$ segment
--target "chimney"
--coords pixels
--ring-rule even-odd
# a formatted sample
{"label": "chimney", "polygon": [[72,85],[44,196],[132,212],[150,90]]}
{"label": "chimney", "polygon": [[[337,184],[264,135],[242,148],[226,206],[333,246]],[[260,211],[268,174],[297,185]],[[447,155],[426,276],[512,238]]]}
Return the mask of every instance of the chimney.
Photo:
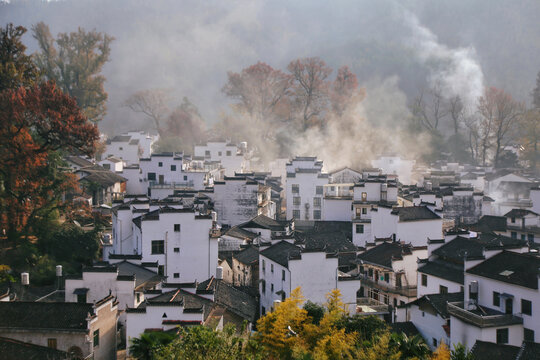
{"label": "chimney", "polygon": [[56,275],[57,289],[60,290],[62,289],[62,265],[57,265],[56,268]]}
{"label": "chimney", "polygon": [[28,272],[25,272],[21,273],[21,284],[25,286],[28,286],[29,284],[29,274]]}
{"label": "chimney", "polygon": [[216,279],[221,280],[223,280],[223,267],[219,266],[216,269]]}

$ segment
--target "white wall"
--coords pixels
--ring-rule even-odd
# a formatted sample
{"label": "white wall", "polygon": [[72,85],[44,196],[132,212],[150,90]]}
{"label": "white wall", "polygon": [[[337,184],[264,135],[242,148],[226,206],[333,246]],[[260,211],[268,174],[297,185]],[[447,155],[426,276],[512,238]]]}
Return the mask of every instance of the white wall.
{"label": "white wall", "polygon": [[323,198],[323,211],[322,220],[329,221],[351,221],[353,215],[352,206],[352,199],[335,199]]}
{"label": "white wall", "polygon": [[297,287],[301,287],[305,299],[317,303],[322,304],[326,302],[326,294],[337,287],[337,281],[338,257],[327,258],[325,252],[303,252],[300,259],[293,259],[289,260],[289,267],[291,275],[291,290]]}

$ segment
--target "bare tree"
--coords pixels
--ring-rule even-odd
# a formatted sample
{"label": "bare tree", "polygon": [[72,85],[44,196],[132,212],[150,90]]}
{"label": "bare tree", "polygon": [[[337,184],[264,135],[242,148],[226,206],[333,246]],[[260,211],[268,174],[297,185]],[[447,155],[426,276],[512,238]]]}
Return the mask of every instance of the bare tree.
{"label": "bare tree", "polygon": [[444,98],[440,84],[436,84],[428,90],[422,89],[419,95],[415,98],[411,107],[411,110],[415,120],[421,127],[433,133],[438,132],[442,119],[448,115],[449,111]]}
{"label": "bare tree", "polygon": [[168,103],[171,99],[167,90],[163,89],[151,89],[147,90],[139,91],[132,95],[125,101],[124,105],[128,107],[135,112],[142,113],[150,118],[154,123],[156,129],[161,137],[165,137],[165,131],[163,122],[169,111]]}
{"label": "bare tree", "polygon": [[486,152],[489,145],[487,142],[492,138],[494,143],[494,166],[499,166],[499,159],[503,149],[508,143],[517,138],[517,128],[519,120],[524,113],[524,105],[512,99],[510,95],[499,89],[493,87],[485,88],[485,94],[479,99],[478,106],[478,112],[481,118],[480,124],[485,127],[484,131],[488,134],[483,142],[483,163],[485,166],[486,158]]}
{"label": "bare tree", "polygon": [[302,125],[303,130],[307,130],[316,117],[321,114],[326,107],[328,99],[328,85],[326,81],[332,70],[324,61],[317,57],[293,60],[287,68],[294,78],[295,92],[296,103],[301,107]]}

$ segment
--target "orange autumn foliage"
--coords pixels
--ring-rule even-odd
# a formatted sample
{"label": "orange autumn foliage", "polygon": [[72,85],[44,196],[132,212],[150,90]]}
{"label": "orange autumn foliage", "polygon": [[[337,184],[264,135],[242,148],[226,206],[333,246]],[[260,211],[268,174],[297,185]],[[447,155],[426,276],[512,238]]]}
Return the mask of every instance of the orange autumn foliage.
{"label": "orange autumn foliage", "polygon": [[70,174],[64,173],[58,168],[59,160],[58,151],[68,151],[77,150],[91,155],[94,150],[94,144],[98,137],[97,127],[89,122],[82,114],[74,99],[61,92],[52,81],[27,88],[9,89],[0,93],[0,230],[13,240],[22,232],[28,230],[34,219],[46,215],[43,211],[52,209],[62,193],[76,186],[76,179]]}

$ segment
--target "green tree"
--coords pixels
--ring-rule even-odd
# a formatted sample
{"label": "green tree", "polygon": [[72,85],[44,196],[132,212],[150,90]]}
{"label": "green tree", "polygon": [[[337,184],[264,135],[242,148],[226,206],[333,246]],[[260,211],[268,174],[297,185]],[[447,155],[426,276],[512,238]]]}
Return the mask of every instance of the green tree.
{"label": "green tree", "polygon": [[28,87],[35,83],[39,76],[39,72],[31,57],[25,54],[26,47],[21,40],[22,35],[26,33],[27,29],[21,26],[16,27],[11,23],[0,29],[0,92],[9,89],[15,89],[21,86]]}
{"label": "green tree", "polygon": [[313,324],[318,325],[323,317],[325,313],[325,311],[324,307],[318,304],[312,302],[308,300],[304,305],[303,307],[307,312],[307,316],[311,318],[313,323]]}
{"label": "green tree", "polygon": [[172,342],[177,335],[169,333],[161,332],[151,332],[149,333],[144,333],[138,338],[131,339],[132,343],[129,349],[130,351],[130,355],[139,360],[151,360],[155,359],[158,352],[161,348],[166,346]]}
{"label": "green tree", "polygon": [[251,351],[248,345],[249,340],[243,337],[236,335],[236,330],[232,324],[224,327],[223,331],[215,331],[209,328],[202,326],[191,327],[186,329],[180,329],[179,337],[167,346],[159,348],[155,352],[155,356],[151,359],[164,360],[203,360],[212,359],[219,360],[254,359],[261,359],[262,357],[255,352]]}
{"label": "green tree", "polygon": [[32,27],[33,35],[38,43],[40,51],[35,57],[37,65],[47,80],[54,80],[63,91],[76,99],[79,106],[90,121],[95,122],[101,121],[106,112],[106,102],[108,96],[104,88],[105,77],[101,73],[104,64],[109,60],[110,52],[110,44],[114,38],[102,33],[94,31],[87,32],[80,27],[77,32],[65,33],[59,33],[56,41],[52,36],[48,27],[44,22],[40,22]]}
{"label": "green tree", "polygon": [[451,360],[474,360],[474,356],[473,353],[468,350],[463,344],[459,343],[455,345],[453,350],[451,350],[450,354]]}
{"label": "green tree", "polygon": [[424,340],[420,335],[416,335],[412,337],[408,337],[405,333],[401,332],[402,333],[395,333],[391,334],[390,341],[390,345],[396,348],[401,354],[403,359],[418,359],[420,360],[428,358],[431,352]]}

